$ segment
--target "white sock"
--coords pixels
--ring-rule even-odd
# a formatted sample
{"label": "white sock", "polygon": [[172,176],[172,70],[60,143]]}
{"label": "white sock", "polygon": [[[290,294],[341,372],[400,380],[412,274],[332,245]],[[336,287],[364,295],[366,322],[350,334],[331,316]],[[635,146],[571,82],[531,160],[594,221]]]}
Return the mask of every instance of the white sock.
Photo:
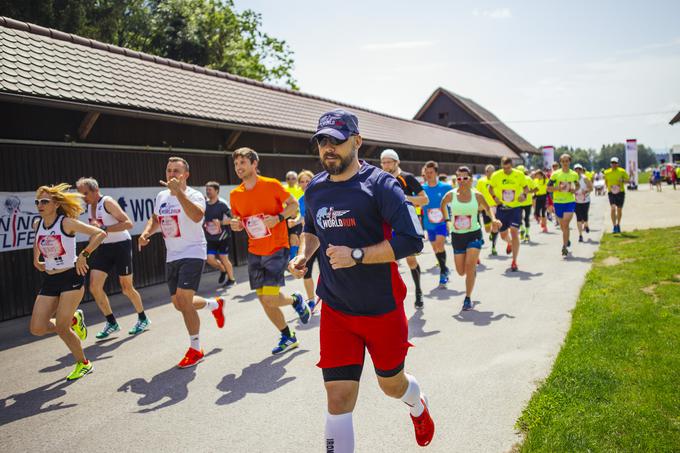
{"label": "white sock", "polygon": [[190,335],[190,347],[194,349],[199,351],[201,350],[200,345],[199,335],[198,334],[196,335]]}
{"label": "white sock", "polygon": [[417,417],[421,415],[424,410],[424,406],[421,400],[421,391],[418,383],[414,376],[405,373],[405,376],[409,382],[408,388],[404,394],[400,399],[406,404],[410,407],[410,412],[412,416]]}
{"label": "white sock", "polygon": [[325,436],[326,442],[326,453],[354,453],[354,437],[352,417],[352,412],[338,415],[333,415],[327,412],[326,415]]}
{"label": "white sock", "polygon": [[209,311],[212,311],[220,307],[219,306],[219,305],[215,298],[207,298],[205,299],[206,303],[205,309]]}

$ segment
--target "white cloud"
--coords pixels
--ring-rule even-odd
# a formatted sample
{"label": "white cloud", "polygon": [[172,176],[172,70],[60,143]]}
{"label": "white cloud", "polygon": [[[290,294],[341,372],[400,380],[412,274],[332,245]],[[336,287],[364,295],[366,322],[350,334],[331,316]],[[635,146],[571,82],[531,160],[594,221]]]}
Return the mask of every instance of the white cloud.
{"label": "white cloud", "polygon": [[369,51],[394,50],[399,50],[431,47],[436,43],[433,41],[406,41],[404,42],[382,43],[367,44],[361,47],[362,50]]}
{"label": "white cloud", "polygon": [[509,8],[495,8],[497,9],[487,10],[474,9],[472,13],[475,16],[487,17],[493,19],[508,19],[512,17],[512,14]]}

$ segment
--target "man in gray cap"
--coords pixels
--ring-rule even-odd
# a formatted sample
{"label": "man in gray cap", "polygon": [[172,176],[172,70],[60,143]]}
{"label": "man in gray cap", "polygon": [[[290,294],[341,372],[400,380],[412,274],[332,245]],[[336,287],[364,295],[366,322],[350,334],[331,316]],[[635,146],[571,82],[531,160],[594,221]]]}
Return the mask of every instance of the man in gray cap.
{"label": "man in gray cap", "polygon": [[[385,149],[381,154],[380,159],[380,163],[383,170],[389,173],[396,178],[404,192],[407,200],[411,202],[416,207],[425,205],[429,203],[428,197],[420,184],[413,174],[401,170],[399,165],[400,161],[399,157],[396,151],[392,149]],[[415,286],[415,309],[423,309],[422,292],[420,282],[421,271],[415,255],[405,257],[412,275]]]}

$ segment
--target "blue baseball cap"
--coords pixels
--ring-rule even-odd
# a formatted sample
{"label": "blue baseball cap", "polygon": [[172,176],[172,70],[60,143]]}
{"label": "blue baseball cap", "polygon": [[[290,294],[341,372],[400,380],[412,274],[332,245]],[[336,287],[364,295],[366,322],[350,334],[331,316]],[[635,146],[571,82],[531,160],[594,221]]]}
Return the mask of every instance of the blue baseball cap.
{"label": "blue baseball cap", "polygon": [[337,109],[324,113],[320,118],[318,123],[317,130],[313,137],[315,138],[321,135],[328,135],[340,140],[346,140],[353,135],[359,135],[358,120],[355,115],[342,109]]}

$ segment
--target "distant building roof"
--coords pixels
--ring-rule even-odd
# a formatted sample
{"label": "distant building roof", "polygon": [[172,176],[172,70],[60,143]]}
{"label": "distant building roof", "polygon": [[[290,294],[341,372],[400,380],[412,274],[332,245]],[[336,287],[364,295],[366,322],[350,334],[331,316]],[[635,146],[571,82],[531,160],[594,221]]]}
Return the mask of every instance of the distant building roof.
{"label": "distant building roof", "polygon": [[680,112],[679,112],[671,119],[670,124],[673,125],[678,122],[680,122]]}
{"label": "distant building roof", "polygon": [[483,124],[492,130],[498,139],[506,143],[516,152],[539,153],[539,150],[505,124],[497,117],[492,113],[474,101],[452,92],[439,86],[432,94],[414,117],[414,119],[421,119],[423,115],[438,96],[447,96],[456,104],[477,120],[477,124]]}
{"label": "distant building roof", "polygon": [[7,100],[18,98],[30,101],[45,100],[55,104],[82,104],[91,108],[118,110],[123,114],[130,112],[144,112],[176,117],[206,120],[224,128],[247,128],[251,130],[270,133],[274,130],[299,137],[311,136],[315,130],[318,118],[325,111],[340,107],[350,109],[359,117],[362,136],[367,144],[430,151],[466,154],[487,157],[517,156],[505,143],[431,124],[392,116],[214,70],[137,52],[0,16],[0,46],[2,53],[0,60],[0,98]]}

